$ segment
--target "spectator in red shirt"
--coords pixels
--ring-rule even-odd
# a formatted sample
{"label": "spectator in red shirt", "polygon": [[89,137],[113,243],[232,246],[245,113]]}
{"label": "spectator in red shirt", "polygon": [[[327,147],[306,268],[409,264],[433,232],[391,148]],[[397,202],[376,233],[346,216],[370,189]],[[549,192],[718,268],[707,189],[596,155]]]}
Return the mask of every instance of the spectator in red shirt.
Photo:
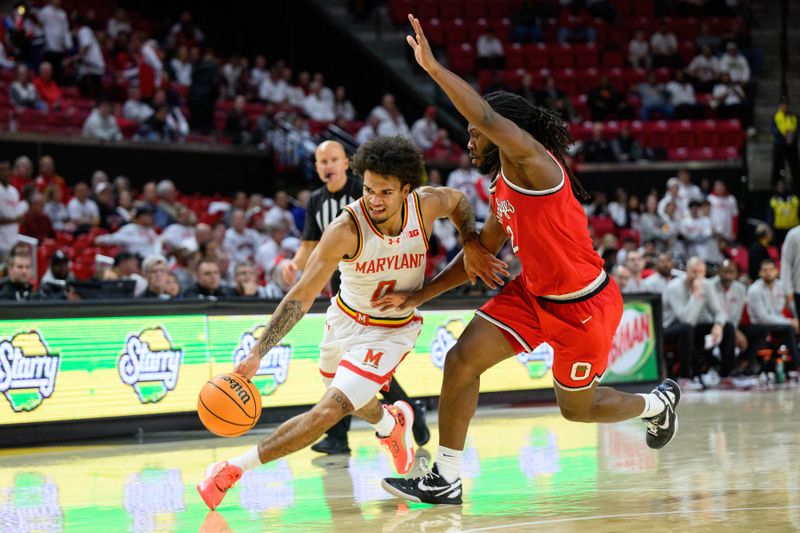
{"label": "spectator in red shirt", "polygon": [[42,62],[39,68],[39,75],[32,81],[41,99],[47,104],[49,109],[60,109],[62,106],[62,93],[61,89],[53,78],[53,66],[48,62]]}
{"label": "spectator in red shirt", "polygon": [[36,192],[31,197],[29,203],[30,207],[27,213],[23,217],[19,229],[20,234],[33,237],[41,241],[46,238],[54,238],[55,234],[52,224],[48,216],[44,212],[45,199],[43,194]]}
{"label": "spectator in red shirt", "polygon": [[64,178],[57,174],[56,172],[54,160],[51,156],[46,155],[41,157],[39,165],[40,174],[36,177],[36,184],[38,192],[43,192],[49,185],[54,184],[58,186],[62,193],[62,197],[67,199],[69,191]]}
{"label": "spectator in red shirt", "polygon": [[24,187],[33,181],[32,175],[33,173],[33,168],[32,161],[26,156],[20,156],[15,160],[13,170],[12,168],[11,183],[21,194],[23,191]]}

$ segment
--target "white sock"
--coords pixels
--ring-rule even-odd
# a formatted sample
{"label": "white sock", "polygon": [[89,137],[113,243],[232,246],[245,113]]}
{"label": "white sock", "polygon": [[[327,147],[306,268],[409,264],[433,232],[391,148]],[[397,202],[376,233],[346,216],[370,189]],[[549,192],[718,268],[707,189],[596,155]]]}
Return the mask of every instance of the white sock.
{"label": "white sock", "polygon": [[661,413],[666,407],[663,401],[654,393],[649,393],[645,394],[637,394],[644,399],[645,403],[644,409],[639,418],[651,418]]}
{"label": "white sock", "polygon": [[394,428],[396,422],[394,417],[390,414],[388,410],[382,407],[383,414],[381,419],[377,423],[371,424],[372,426],[380,437],[385,437],[389,436]]}
{"label": "white sock", "polygon": [[260,466],[262,463],[259,456],[257,447],[256,445],[243,454],[233,458],[228,461],[229,464],[239,467],[243,472]]}
{"label": "white sock", "polygon": [[448,483],[452,483],[461,476],[461,466],[463,451],[451,449],[440,445],[438,449],[437,456],[435,462],[438,472]]}

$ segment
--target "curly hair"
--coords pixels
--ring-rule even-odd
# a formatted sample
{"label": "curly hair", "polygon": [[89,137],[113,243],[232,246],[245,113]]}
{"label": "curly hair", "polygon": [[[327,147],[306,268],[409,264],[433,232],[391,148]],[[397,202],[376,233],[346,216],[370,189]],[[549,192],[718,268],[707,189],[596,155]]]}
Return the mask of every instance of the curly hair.
{"label": "curly hair", "polygon": [[361,145],[353,155],[351,167],[356,174],[363,176],[367,170],[374,173],[385,176],[393,176],[399,179],[402,187],[409,183],[411,191],[421,185],[424,168],[424,164],[422,155],[418,148],[403,136],[392,136],[390,137],[376,137]]}
{"label": "curly hair", "polygon": [[[519,95],[503,91],[495,91],[485,95],[484,98],[494,111],[513,122],[522,129],[529,133],[551,153],[558,159],[566,170],[571,182],[573,192],[578,199],[589,199],[588,194],[581,183],[568,167],[563,158],[567,146],[572,142],[572,138],[561,116],[546,108],[532,104]],[[494,172],[499,171],[499,156],[498,154]]]}

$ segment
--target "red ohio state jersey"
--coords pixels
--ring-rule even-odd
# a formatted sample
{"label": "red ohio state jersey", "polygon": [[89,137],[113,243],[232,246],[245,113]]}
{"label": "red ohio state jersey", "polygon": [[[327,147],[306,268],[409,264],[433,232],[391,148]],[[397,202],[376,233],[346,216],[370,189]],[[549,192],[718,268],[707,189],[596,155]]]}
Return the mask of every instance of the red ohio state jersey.
{"label": "red ohio state jersey", "polygon": [[521,276],[529,292],[536,296],[560,296],[575,293],[595,283],[602,274],[603,260],[593,248],[588,228],[588,220],[582,207],[572,193],[569,177],[562,164],[550,154],[561,170],[562,178],[559,184],[551,189],[538,191],[525,189],[510,182],[500,171],[495,182],[491,200],[494,215],[509,237],[514,252],[520,259],[522,266]]}

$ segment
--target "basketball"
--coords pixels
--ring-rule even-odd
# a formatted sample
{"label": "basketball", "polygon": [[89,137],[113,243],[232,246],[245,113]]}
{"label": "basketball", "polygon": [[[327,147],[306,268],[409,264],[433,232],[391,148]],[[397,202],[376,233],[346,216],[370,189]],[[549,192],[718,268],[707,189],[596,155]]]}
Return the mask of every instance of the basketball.
{"label": "basketball", "polygon": [[208,381],[201,389],[198,399],[197,408],[199,417],[206,428],[216,435],[226,437],[233,437],[242,435],[251,429],[259,420],[261,413],[261,396],[253,383],[238,374],[225,373],[217,376]]}

